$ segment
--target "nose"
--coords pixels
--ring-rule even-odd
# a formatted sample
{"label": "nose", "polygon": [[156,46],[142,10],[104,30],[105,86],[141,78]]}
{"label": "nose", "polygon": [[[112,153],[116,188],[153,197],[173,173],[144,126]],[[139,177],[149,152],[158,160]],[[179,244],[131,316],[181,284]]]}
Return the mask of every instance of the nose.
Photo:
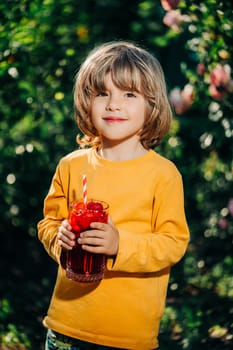
{"label": "nose", "polygon": [[106,110],[112,111],[116,110],[120,110],[120,103],[119,98],[115,97],[117,96],[110,95],[108,101],[107,105],[106,106]]}

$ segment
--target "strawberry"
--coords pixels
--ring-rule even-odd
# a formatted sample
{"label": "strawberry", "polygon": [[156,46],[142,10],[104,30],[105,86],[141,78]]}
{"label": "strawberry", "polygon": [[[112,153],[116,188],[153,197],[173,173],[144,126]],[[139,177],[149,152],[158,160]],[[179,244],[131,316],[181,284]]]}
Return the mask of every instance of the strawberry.
{"label": "strawberry", "polygon": [[71,213],[70,215],[69,222],[72,228],[72,230],[76,232],[77,233],[81,231],[80,225],[77,220],[77,217],[75,213]]}
{"label": "strawberry", "polygon": [[87,204],[87,209],[95,211],[103,211],[103,206],[100,202],[96,202],[92,201]]}
{"label": "strawberry", "polygon": [[85,207],[83,202],[77,202],[71,205],[72,210],[77,210],[75,211],[82,209],[86,208]]}

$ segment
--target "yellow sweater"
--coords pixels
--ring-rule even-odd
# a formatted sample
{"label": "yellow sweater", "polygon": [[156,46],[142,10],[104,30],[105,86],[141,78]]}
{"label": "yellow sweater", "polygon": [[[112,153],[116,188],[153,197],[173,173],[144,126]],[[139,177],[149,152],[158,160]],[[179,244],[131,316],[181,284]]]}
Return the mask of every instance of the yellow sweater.
{"label": "yellow sweater", "polygon": [[[133,160],[113,162],[100,158],[94,149],[74,151],[61,159],[54,175],[50,189],[44,204],[44,219],[38,223],[39,237],[48,253],[58,264],[58,273],[55,287],[48,312],[44,320],[44,325],[60,333],[89,342],[127,349],[149,350],[158,347],[158,333],[160,320],[164,310],[170,267],[179,261],[184,254],[189,240],[189,233],[184,213],[183,190],[182,180],[180,174],[173,163],[151,150],[145,155]],[[69,202],[82,197],[82,176],[85,172],[87,176],[87,188],[89,198],[106,201],[110,206],[110,214],[120,233],[119,251],[115,260],[108,258],[106,276],[99,284],[85,285],[66,279],[65,271],[61,265],[61,248],[57,242],[57,232],[62,220],[68,217]]]}

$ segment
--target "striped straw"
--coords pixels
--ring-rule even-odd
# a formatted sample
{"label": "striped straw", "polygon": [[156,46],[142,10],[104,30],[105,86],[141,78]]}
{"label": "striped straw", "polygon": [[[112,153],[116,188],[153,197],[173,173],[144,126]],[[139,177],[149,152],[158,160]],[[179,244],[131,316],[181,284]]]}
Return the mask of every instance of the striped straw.
{"label": "striped straw", "polygon": [[83,198],[84,206],[88,205],[87,204],[87,181],[86,174],[84,174],[82,178],[83,190]]}

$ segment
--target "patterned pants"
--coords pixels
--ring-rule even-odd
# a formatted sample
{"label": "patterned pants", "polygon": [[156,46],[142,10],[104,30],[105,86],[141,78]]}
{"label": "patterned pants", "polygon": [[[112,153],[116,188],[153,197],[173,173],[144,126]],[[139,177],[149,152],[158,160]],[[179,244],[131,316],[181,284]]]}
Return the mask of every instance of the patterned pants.
{"label": "patterned pants", "polygon": [[59,334],[49,329],[47,332],[45,350],[119,350],[119,348],[116,348],[99,345],[83,341]]}
{"label": "patterned pants", "polygon": [[[45,350],[121,350],[118,348],[104,346],[91,343],[90,343],[76,339],[65,336],[64,336],[49,329],[47,332],[46,342],[45,346]],[[155,349],[151,349],[154,350],[159,350],[159,348]],[[123,349],[126,350],[128,349]]]}

